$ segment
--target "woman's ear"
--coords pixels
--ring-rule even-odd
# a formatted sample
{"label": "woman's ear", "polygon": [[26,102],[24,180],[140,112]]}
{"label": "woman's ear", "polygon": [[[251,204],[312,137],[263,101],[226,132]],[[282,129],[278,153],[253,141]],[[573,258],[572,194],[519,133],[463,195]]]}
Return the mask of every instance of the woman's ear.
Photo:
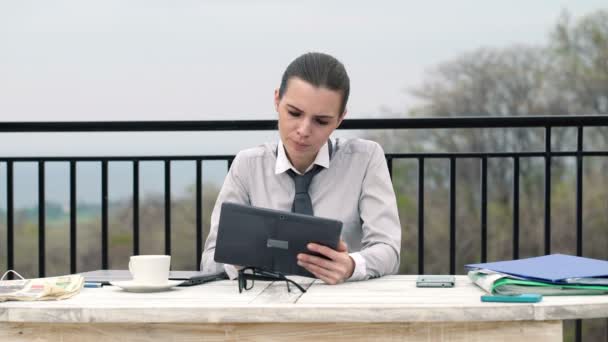
{"label": "woman's ear", "polygon": [[279,95],[279,89],[275,89],[274,96],[274,101],[275,109],[277,112],[278,114],[278,108],[280,100]]}

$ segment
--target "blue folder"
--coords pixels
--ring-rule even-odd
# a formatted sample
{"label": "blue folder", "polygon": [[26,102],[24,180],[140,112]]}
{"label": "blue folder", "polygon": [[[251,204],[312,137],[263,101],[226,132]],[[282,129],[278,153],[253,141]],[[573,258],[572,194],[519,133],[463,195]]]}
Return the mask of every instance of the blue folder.
{"label": "blue folder", "polygon": [[608,261],[560,254],[552,254],[543,256],[507,261],[464,265],[469,269],[486,269],[515,276],[549,282],[564,282],[570,278],[608,277]]}

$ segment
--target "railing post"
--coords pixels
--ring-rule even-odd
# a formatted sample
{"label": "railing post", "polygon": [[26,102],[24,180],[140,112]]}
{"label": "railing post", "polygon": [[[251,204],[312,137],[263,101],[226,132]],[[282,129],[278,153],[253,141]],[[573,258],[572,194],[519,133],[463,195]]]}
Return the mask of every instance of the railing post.
{"label": "railing post", "polygon": [[481,199],[481,262],[487,262],[487,157],[483,156],[481,160]]}
{"label": "railing post", "polygon": [[203,200],[202,191],[202,160],[198,159],[196,162],[196,260],[196,265],[197,269],[201,270],[200,267],[201,260],[203,247],[202,242],[203,237],[202,226],[202,198]]}
{"label": "railing post", "polygon": [[134,159],[132,169],[133,167],[133,195],[132,193],[133,199],[133,255],[139,255],[139,242],[140,238],[139,233],[139,161]]}
{"label": "railing post", "polygon": [[38,222],[39,220],[38,229],[38,247],[39,277],[45,277],[45,214],[46,216],[45,207],[45,166],[44,161],[39,161],[38,164]]}
{"label": "railing post", "polygon": [[513,259],[519,259],[519,206],[520,208],[519,195],[520,186],[519,184],[520,164],[520,160],[517,156],[513,158],[514,167],[513,168],[513,238],[512,245]]}
{"label": "railing post", "polygon": [[77,184],[77,176],[76,161],[73,160],[69,162],[70,172],[69,179],[70,177],[70,270],[71,274],[76,273],[77,267],[77,260],[76,256],[77,248],[76,244],[77,238],[77,192],[76,188]]}
{"label": "railing post", "polygon": [[[7,173],[7,181],[6,185],[7,201],[7,270],[14,269],[15,264],[14,263],[14,197],[13,168],[14,166],[12,161],[6,161]],[[13,279],[13,272],[8,275],[8,279]]]}
{"label": "railing post", "polygon": [[418,158],[418,274],[424,274],[424,171],[425,168],[424,163],[424,158]]}
{"label": "railing post", "polygon": [[450,205],[449,209],[450,215],[450,274],[455,274],[456,254],[456,192],[456,160],[453,156],[450,159],[450,199],[449,197]]}
{"label": "railing post", "polygon": [[[576,177],[576,246],[577,256],[583,256],[583,178],[583,154],[582,156],[583,148],[583,126],[577,126],[577,136]],[[582,321],[578,319],[575,324],[575,340],[578,342],[582,340]],[[606,337],[608,341],[608,335]]]}
{"label": "railing post", "polygon": [[164,198],[165,204],[165,254],[170,256],[171,252],[171,160],[165,160],[164,162],[165,180],[164,184],[165,184]]}
{"label": "railing post", "polygon": [[545,227],[545,231],[544,254],[551,254],[551,156],[552,158],[551,151],[552,151],[551,144],[551,126],[545,126],[545,171],[544,175],[545,185],[544,190],[545,200],[544,223]]}
{"label": "railing post", "polygon": [[101,198],[102,202],[101,211],[101,221],[102,257],[102,269],[108,269],[109,265],[108,250],[109,249],[108,242],[108,160],[101,160]]}
{"label": "railing post", "polygon": [[576,160],[577,164],[576,179],[576,206],[577,246],[576,248],[578,257],[583,255],[583,177],[583,154],[582,156],[583,148],[583,127],[579,126],[577,130],[577,155]]}

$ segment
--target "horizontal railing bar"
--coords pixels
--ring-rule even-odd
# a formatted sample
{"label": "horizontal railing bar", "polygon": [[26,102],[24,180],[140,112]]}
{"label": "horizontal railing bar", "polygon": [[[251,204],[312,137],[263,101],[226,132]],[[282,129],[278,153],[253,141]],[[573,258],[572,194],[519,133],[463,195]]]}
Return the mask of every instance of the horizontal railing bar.
{"label": "horizontal railing bar", "polygon": [[[543,157],[548,154],[545,152],[504,152],[488,153],[466,152],[460,153],[456,152],[454,153],[394,153],[396,154],[388,153],[387,152],[386,157],[407,159],[408,158],[453,158],[451,157],[458,158],[511,158],[518,157],[522,158],[531,157]],[[553,157],[574,157],[581,155],[586,157],[601,156],[608,156],[608,151],[592,151],[580,152],[572,151],[561,151],[559,152],[550,152],[549,154]]]}
{"label": "horizontal railing bar", "polygon": [[101,162],[99,161],[116,162],[151,161],[164,162],[165,160],[180,161],[214,160],[225,161],[230,159],[234,159],[235,155],[219,155],[197,156],[186,156],[182,155],[170,156],[132,156],[51,156],[47,157],[45,156],[17,157],[0,157],[0,161],[31,162],[35,161],[37,162],[41,161],[50,162],[67,162],[71,161],[86,162]]}
{"label": "horizontal railing bar", "polygon": [[[188,156],[178,155],[176,156],[120,156],[86,157],[81,156],[73,157],[0,157],[0,162],[67,162],[71,161],[84,162],[90,161],[95,162],[106,161],[110,162],[133,161],[156,161],[161,162],[165,160],[180,161],[215,160],[225,161],[234,159],[234,155],[194,156]],[[428,153],[385,153],[386,158],[400,158],[404,159],[411,158],[480,158],[487,157],[487,158],[542,157],[546,156],[547,152],[534,151],[536,152],[506,152],[484,153],[480,152]],[[553,157],[578,157],[576,156],[591,157],[608,156],[608,151],[585,151],[581,152],[573,151],[557,151],[549,153]]]}
{"label": "horizontal railing bar", "polygon": [[[549,125],[553,127],[578,126],[608,126],[608,116],[600,115],[589,115],[555,116],[544,116],[488,117],[472,116],[421,118],[346,119],[341,125],[339,129],[413,129],[494,128],[517,127],[545,127]],[[113,121],[67,122],[0,122],[0,132],[127,132],[160,131],[164,132],[179,131],[246,131],[277,130],[277,120],[207,120],[205,121]]]}

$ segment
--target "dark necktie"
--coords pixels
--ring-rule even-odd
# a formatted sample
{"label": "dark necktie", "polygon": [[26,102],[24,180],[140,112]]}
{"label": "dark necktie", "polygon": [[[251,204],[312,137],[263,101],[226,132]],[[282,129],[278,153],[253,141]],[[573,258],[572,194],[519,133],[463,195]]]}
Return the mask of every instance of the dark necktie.
{"label": "dark necktie", "polygon": [[308,190],[313,177],[323,168],[316,164],[310,171],[303,175],[299,175],[292,170],[291,169],[287,171],[288,175],[294,180],[295,186],[295,193],[294,200],[292,206],[292,212],[304,214],[313,216],[313,211],[311,199]]}

